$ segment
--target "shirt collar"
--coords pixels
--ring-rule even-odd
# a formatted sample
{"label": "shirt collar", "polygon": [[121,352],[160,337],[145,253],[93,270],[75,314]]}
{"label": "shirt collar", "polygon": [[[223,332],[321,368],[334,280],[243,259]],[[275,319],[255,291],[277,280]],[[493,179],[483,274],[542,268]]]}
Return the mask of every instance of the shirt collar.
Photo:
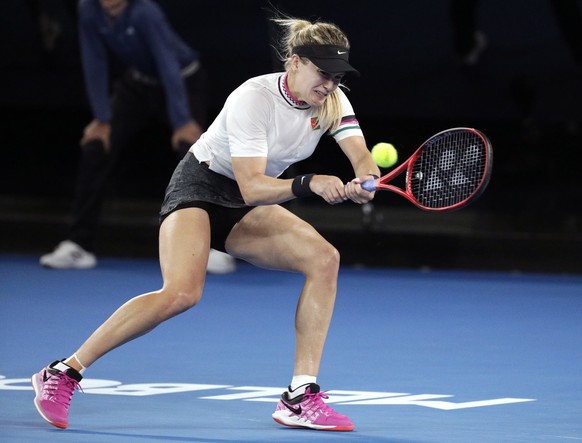
{"label": "shirt collar", "polygon": [[309,109],[310,105],[303,101],[299,100],[293,96],[288,86],[287,79],[288,74],[286,73],[279,77],[279,91],[281,95],[287,103],[295,108],[300,109]]}

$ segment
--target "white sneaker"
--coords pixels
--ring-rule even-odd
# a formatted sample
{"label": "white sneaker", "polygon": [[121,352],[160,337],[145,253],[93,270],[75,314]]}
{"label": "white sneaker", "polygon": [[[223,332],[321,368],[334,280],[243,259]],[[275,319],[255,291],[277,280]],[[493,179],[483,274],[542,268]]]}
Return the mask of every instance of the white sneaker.
{"label": "white sneaker", "polygon": [[235,258],[223,252],[214,249],[210,249],[210,252],[207,267],[207,272],[217,274],[222,274],[231,273],[236,270],[236,262]]}
{"label": "white sneaker", "polygon": [[76,243],[69,240],[65,240],[58,245],[52,253],[43,255],[40,259],[40,265],[51,268],[60,269],[83,269],[94,268],[97,264],[97,260],[94,254],[88,252]]}

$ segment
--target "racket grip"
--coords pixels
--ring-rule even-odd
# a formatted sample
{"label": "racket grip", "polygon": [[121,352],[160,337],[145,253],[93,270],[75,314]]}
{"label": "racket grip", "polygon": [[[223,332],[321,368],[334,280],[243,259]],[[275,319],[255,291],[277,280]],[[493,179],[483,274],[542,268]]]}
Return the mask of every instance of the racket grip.
{"label": "racket grip", "polygon": [[376,180],[372,179],[368,180],[367,180],[362,183],[361,182],[361,187],[366,190],[370,192],[372,192],[376,190]]}

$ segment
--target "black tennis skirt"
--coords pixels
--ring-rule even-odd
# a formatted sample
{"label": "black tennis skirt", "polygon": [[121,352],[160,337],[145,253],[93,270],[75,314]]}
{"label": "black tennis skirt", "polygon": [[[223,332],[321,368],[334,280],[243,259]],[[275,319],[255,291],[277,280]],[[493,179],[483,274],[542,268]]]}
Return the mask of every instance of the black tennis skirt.
{"label": "black tennis skirt", "polygon": [[173,212],[181,209],[195,207],[203,209],[208,213],[211,226],[211,247],[225,252],[224,244],[231,230],[254,206],[249,206],[245,204],[236,181],[210,170],[206,163],[200,163],[196,158],[193,153],[189,151],[177,166],[166,189],[165,197],[160,212],[160,224]]}

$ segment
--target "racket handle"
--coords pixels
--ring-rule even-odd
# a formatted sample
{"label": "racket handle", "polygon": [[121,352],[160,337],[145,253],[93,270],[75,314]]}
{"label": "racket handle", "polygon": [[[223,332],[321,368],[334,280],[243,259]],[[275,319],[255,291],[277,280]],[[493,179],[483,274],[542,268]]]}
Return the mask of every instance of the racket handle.
{"label": "racket handle", "polygon": [[367,180],[362,183],[361,182],[361,187],[366,190],[370,192],[372,192],[376,190],[376,180],[372,179],[368,180]]}

